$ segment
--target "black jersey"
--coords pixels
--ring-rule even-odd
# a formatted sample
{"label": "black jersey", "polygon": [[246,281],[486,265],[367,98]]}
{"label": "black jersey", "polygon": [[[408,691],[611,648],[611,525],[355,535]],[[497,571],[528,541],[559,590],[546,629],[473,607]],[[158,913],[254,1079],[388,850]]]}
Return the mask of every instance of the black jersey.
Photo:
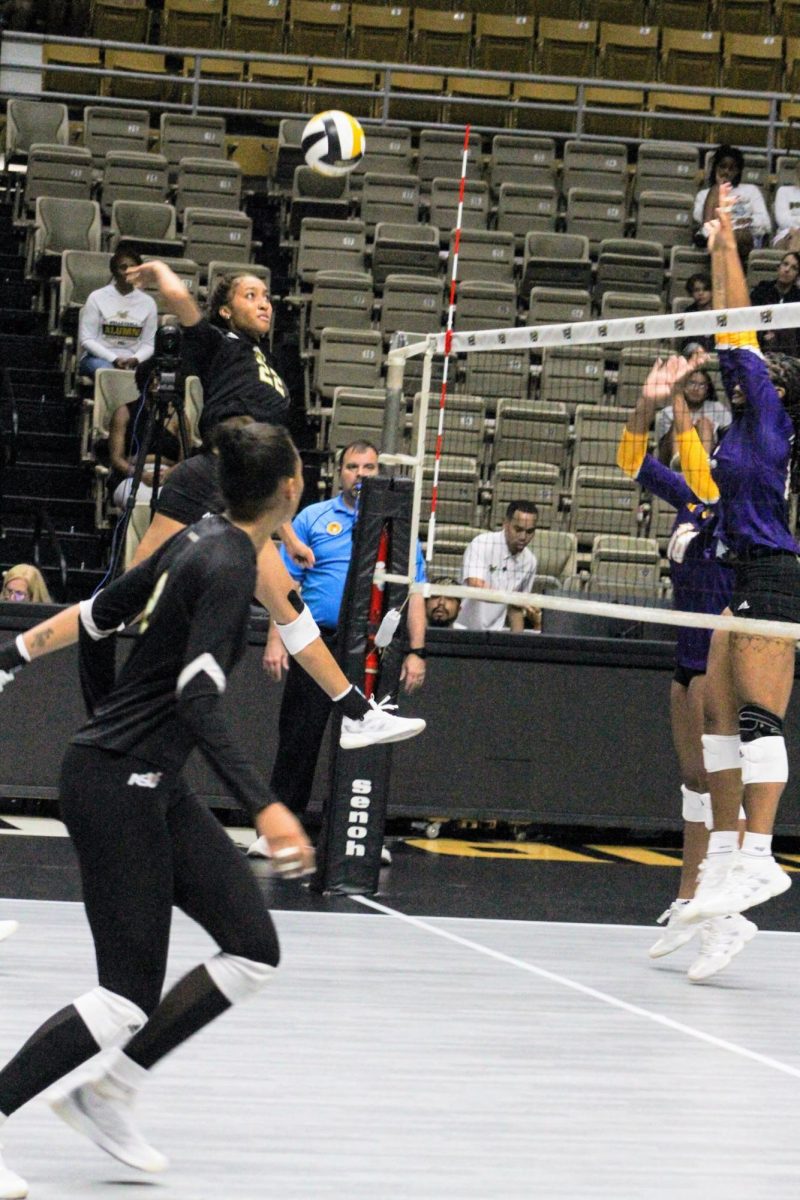
{"label": "black jersey", "polygon": [[285,424],[289,414],[289,398],[286,386],[257,341],[241,333],[225,332],[204,319],[192,326],[185,327],[183,333],[184,365],[188,373],[197,374],[203,386],[204,402],[200,422],[200,433],[205,438],[219,422],[233,416],[250,415],[257,421],[280,425]]}
{"label": "black jersey", "polygon": [[224,510],[224,501],[219,490],[217,471],[217,456],[210,452],[196,455],[180,463],[170,472],[159,493],[157,504],[158,513],[185,526],[193,524],[209,514],[221,514]]}
{"label": "black jersey", "polygon": [[99,641],[143,613],[135,645],[110,692],[96,703],[92,717],[71,739],[73,743],[129,754],[153,766],[155,772],[179,771],[196,745],[237,798],[255,813],[274,800],[265,782],[235,744],[219,704],[229,672],[243,654],[246,642],[250,603],[256,579],[256,555],[249,537],[222,517],[212,516],[175,535],[146,560],[81,606],[81,624],[92,639]]}

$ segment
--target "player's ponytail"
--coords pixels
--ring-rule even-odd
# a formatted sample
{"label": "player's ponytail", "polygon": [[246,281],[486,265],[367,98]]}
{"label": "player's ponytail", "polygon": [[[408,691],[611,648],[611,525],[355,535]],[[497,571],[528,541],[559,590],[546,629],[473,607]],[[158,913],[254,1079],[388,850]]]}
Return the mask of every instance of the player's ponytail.
{"label": "player's ponytail", "polygon": [[215,430],[213,439],[218,455],[218,476],[220,489],[228,512],[233,520],[247,522],[257,520],[270,507],[280,483],[296,475],[299,459],[298,453],[288,433],[283,427],[260,423],[254,423],[244,426],[222,422]]}

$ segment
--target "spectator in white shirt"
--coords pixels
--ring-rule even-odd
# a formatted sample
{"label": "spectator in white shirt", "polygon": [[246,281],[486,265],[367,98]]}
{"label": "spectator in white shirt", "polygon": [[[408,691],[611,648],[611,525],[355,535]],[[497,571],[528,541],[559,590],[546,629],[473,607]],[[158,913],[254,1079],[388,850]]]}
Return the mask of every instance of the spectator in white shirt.
{"label": "spectator in white shirt", "polygon": [[129,282],[126,273],[130,268],[141,265],[141,257],[133,251],[119,250],[112,257],[110,263],[112,282],[90,293],[82,310],[79,326],[79,373],[93,378],[96,371],[103,367],[133,370],[152,356],[157,325],[157,308],[153,298]]}
{"label": "spectator in white shirt", "polygon": [[800,185],[795,184],[785,184],[777,188],[775,195],[773,210],[777,229],[773,242],[774,247],[789,251],[800,251]]}
{"label": "spectator in white shirt", "polygon": [[[465,550],[462,567],[462,582],[472,587],[523,593],[530,592],[536,575],[536,557],[528,548],[536,528],[538,513],[536,505],[528,501],[520,500],[509,503],[501,530],[479,534]],[[459,625],[470,630],[491,631],[503,630],[507,618],[511,632],[523,632],[526,613],[533,616],[533,610],[499,603],[465,599],[461,606]]]}
{"label": "spectator in white shirt", "polygon": [[696,196],[693,215],[699,228],[695,239],[698,244],[705,246],[706,240],[703,227],[706,222],[715,218],[719,202],[719,188],[722,183],[730,183],[735,191],[734,198],[733,225],[740,256],[744,262],[753,247],[762,245],[772,232],[772,224],[762,192],[757,185],[740,183],[744,165],[744,156],[739,148],[729,145],[722,145],[717,148],[710,163],[708,186],[700,190]]}

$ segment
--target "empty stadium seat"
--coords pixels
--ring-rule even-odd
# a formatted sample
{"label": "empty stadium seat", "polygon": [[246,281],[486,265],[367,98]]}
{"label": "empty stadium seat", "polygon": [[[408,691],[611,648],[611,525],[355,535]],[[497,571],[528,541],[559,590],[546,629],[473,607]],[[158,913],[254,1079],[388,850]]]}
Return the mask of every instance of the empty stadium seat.
{"label": "empty stadium seat", "polygon": [[658,542],[653,538],[608,534],[599,534],[593,539],[590,564],[590,573],[593,581],[603,580],[633,588],[657,592],[660,582],[660,556]]}
{"label": "empty stadium seat", "polygon": [[94,170],[101,173],[105,165],[105,156],[108,151],[117,152],[126,151],[145,155],[149,148],[149,115],[138,108],[123,109],[95,106],[86,106],[83,116],[83,144],[91,151]]}
{"label": "empty stadium seat", "polygon": [[[355,440],[365,438],[381,444],[386,403],[386,390],[381,388],[369,389],[340,386],[334,389],[331,418],[327,433],[326,446],[333,453],[348,446]],[[401,427],[398,431],[398,446],[403,447],[403,435]],[[400,416],[401,423],[406,415],[404,407]]]}
{"label": "empty stadium seat", "polygon": [[618,407],[627,411],[633,408],[639,399],[642,387],[654,363],[656,357],[652,348],[644,348],[634,345],[627,345],[622,348],[620,353],[615,402]]}
{"label": "empty stadium seat", "polygon": [[[631,23],[619,24],[603,22],[600,26],[598,67],[600,76],[607,79],[652,81],[657,77],[659,28],[641,23]],[[630,13],[624,20],[633,21],[636,17]]]}
{"label": "empty stadium seat", "polygon": [[415,8],[414,13],[411,49],[411,59],[416,63],[439,67],[469,66],[472,31],[471,15],[461,11],[440,11],[435,9]]}
{"label": "empty stadium seat", "polygon": [[287,9],[287,0],[228,0],[228,20],[225,39],[226,48],[268,54],[282,51]]}
{"label": "empty stadium seat", "polygon": [[660,242],[668,252],[675,245],[691,245],[693,238],[693,198],[684,193],[653,191],[644,191],[640,193],[636,228],[636,237],[640,239]]}
{"label": "empty stadium seat", "polygon": [[242,170],[238,163],[229,160],[184,157],[180,160],[175,197],[175,205],[178,218],[182,219],[185,209],[192,207],[231,210],[239,210],[242,190]]}
{"label": "empty stadium seat", "polygon": [[[482,456],[486,415],[486,406],[483,399],[468,395],[450,393],[441,418],[442,438],[441,450],[442,454],[466,456],[479,460]],[[425,452],[430,455],[436,450],[440,418],[439,405],[428,405],[425,433]],[[416,447],[419,434],[419,423],[420,399],[418,395],[414,397],[413,410],[414,417],[411,434],[411,446]]]}
{"label": "empty stadium seat", "polygon": [[[476,525],[479,478],[477,462],[474,458],[455,455],[442,455],[439,466],[437,509],[437,520],[449,525]],[[432,491],[433,458],[427,457],[424,465],[422,489],[422,513],[425,520],[430,511]]]}
{"label": "empty stadium seat", "polygon": [[540,138],[498,133],[493,139],[489,167],[489,181],[493,196],[497,198],[504,183],[522,184],[527,186],[540,185],[554,188],[557,180],[557,173],[555,141],[551,138]]}
{"label": "empty stadium seat", "polygon": [[345,106],[348,112],[359,118],[368,118],[373,116],[375,112],[376,73],[372,69],[353,66],[320,66],[312,65],[310,83],[320,98],[320,106],[332,106],[339,103]]}
{"label": "empty stadium seat", "polygon": [[324,400],[331,400],[337,388],[342,387],[372,390],[381,386],[382,342],[381,334],[374,330],[356,330],[327,327],[321,332],[319,350],[314,362],[314,391]]}
{"label": "empty stadium seat", "polygon": [[[431,182],[430,203],[430,222],[440,229],[442,240],[446,242],[449,238],[451,229],[455,228],[461,190],[460,180],[435,178]],[[466,180],[463,191],[462,228],[466,230],[486,230],[489,212],[489,191],[487,182],[477,180]]]}
{"label": "empty stadium seat", "polygon": [[566,531],[539,528],[538,524],[530,547],[537,560],[537,576],[547,576],[562,580],[575,573],[577,557],[577,540],[574,534]]}
{"label": "empty stadium seat", "polygon": [[398,223],[381,221],[376,225],[372,253],[372,270],[376,288],[382,289],[389,275],[403,272],[408,274],[439,276],[439,251],[440,233],[437,227],[418,223]]}
{"label": "empty stadium seat", "polygon": [[33,144],[54,144],[67,145],[69,136],[68,115],[66,106],[60,103],[12,97],[8,100],[6,114],[5,164],[27,158],[28,152]]}
{"label": "empty stadium seat", "polygon": [[214,258],[249,263],[252,244],[252,221],[245,213],[232,211],[204,208],[187,208],[184,212],[185,255],[199,265],[202,275],[206,274],[209,262]]}
{"label": "empty stadium seat", "polygon": [[385,278],[380,320],[380,329],[386,343],[394,333],[426,334],[440,332],[442,318],[443,284],[441,279],[422,276],[391,274]]}
{"label": "empty stadium seat", "polygon": [[389,117],[392,122],[412,122],[416,125],[435,125],[441,122],[444,106],[445,75],[431,75],[393,70],[391,76],[392,85]]}
{"label": "empty stadium seat", "polygon": [[567,346],[548,348],[544,350],[538,396],[541,401],[563,403],[571,414],[575,412],[576,405],[602,405],[604,400],[605,378],[604,348],[599,346]]}
{"label": "empty stadium seat", "polygon": [[[461,132],[431,129],[424,129],[420,132],[418,162],[418,172],[423,192],[429,192],[434,179],[460,179],[462,171],[464,136]],[[467,178],[479,178],[481,170],[482,142],[479,134],[473,133],[470,137],[467,161]]]}
{"label": "empty stadium seat", "polygon": [[404,126],[386,125],[370,127],[368,134],[369,142],[368,152],[351,173],[351,186],[358,187],[367,172],[377,174],[400,175],[410,175],[412,171],[412,149],[411,130]]}
{"label": "empty stadium seat", "polygon": [[652,292],[660,296],[663,290],[665,281],[664,248],[661,243],[634,239],[605,239],[600,243],[595,286],[595,296],[600,300],[606,291]]}
{"label": "empty stadium seat", "polygon": [[772,30],[771,5],[762,3],[758,0],[716,0],[715,13],[720,29],[727,35],[739,33],[758,35],[770,34]]}
{"label": "empty stadium seat", "polygon": [[562,175],[562,190],[566,195],[572,187],[589,187],[600,190],[625,192],[627,184],[627,154],[624,144],[615,142],[597,142],[569,139],[564,145]]}
{"label": "empty stadium seat", "polygon": [[67,199],[58,197],[40,196],[36,200],[32,235],[28,238],[26,269],[27,276],[48,276],[57,273],[61,265],[62,252],[69,249],[100,252],[102,227],[100,208],[96,201],[85,199]]}
{"label": "empty stadium seat", "polygon": [[[503,232],[465,229],[462,233],[460,239],[458,265],[458,280],[465,281],[476,280],[486,282],[512,283],[514,276],[514,234]],[[448,279],[452,276],[452,266],[455,235],[452,236],[447,272]]]}
{"label": "empty stadium seat", "polygon": [[296,263],[296,275],[303,284],[311,284],[318,270],[341,270],[363,272],[365,267],[366,237],[363,222],[306,218],[302,221]]}
{"label": "empty stadium seat", "polygon": [[510,114],[512,126],[521,129],[530,129],[538,134],[571,133],[575,132],[578,92],[577,85],[523,80],[514,80],[512,92],[513,106]]}
{"label": "empty stadium seat", "polygon": [[102,94],[124,100],[137,100],[155,104],[174,101],[175,95],[175,85],[172,80],[172,74],[168,73],[165,54],[153,51],[131,51],[107,49],[105,53],[105,67],[115,73],[103,79]]}
{"label": "empty stadium seat", "polygon": [[101,41],[116,41],[146,44],[148,37],[149,13],[145,0],[94,0],[91,10],[90,36]]}
{"label": "empty stadium seat", "polygon": [[467,280],[459,283],[454,329],[459,332],[483,329],[493,329],[514,326],[517,312],[517,293],[514,283],[502,283],[495,281]]}
{"label": "empty stadium seat", "polygon": [[223,6],[223,0],[164,0],[161,27],[161,40],[164,45],[215,49],[221,46],[221,37]]}
{"label": "empty stadium seat", "polygon": [[590,289],[592,280],[588,237],[584,235],[553,233],[534,231],[526,235],[524,245],[521,294],[525,295],[535,285],[581,288]]}
{"label": "empty stadium seat", "polygon": [[[326,325],[349,329],[371,329],[374,298],[372,278],[369,273],[357,273],[338,271],[318,271],[315,278],[307,324],[301,332],[307,331],[317,341]],[[301,335],[301,344],[306,340]]]}
{"label": "empty stadium seat", "polygon": [[599,188],[581,187],[571,187],[567,194],[566,233],[582,235],[589,239],[590,252],[596,253],[601,241],[607,238],[623,238],[626,220],[625,197],[624,191],[603,190]]}
{"label": "empty stadium seat", "polygon": [[579,466],[574,470],[571,490],[570,529],[577,537],[579,545],[592,546],[596,534],[618,534],[635,536],[637,531],[637,518],[639,490],[634,481],[627,478],[616,468],[596,468],[589,466]]}
{"label": "empty stadium seat", "polygon": [[568,20],[546,17],[541,17],[539,21],[535,62],[535,71],[540,74],[558,76],[592,76],[594,73],[598,25],[596,21]]}
{"label": "empty stadium seat", "polygon": [[364,175],[361,196],[361,218],[365,225],[368,236],[372,236],[378,222],[387,222],[397,224],[414,224],[418,221],[420,202],[420,186],[418,176],[405,174],[380,174],[369,171]]}
{"label": "empty stadium seat", "polygon": [[23,210],[27,213],[31,212],[38,196],[48,196],[79,199],[89,199],[92,182],[92,159],[88,149],[81,146],[65,146],[58,144],[35,144],[30,147],[22,197]]}
{"label": "empty stadium seat", "polygon": [[660,295],[644,293],[606,291],[602,297],[600,317],[605,320],[646,315],[656,315],[664,312],[664,303]]}
{"label": "empty stadium seat", "polygon": [[531,68],[534,43],[534,17],[502,13],[479,12],[476,16],[476,33],[474,47],[474,66],[483,70],[529,72]]}
{"label": "empty stadium seat", "polygon": [[347,175],[329,177],[314,171],[308,166],[302,165],[295,168],[292,192],[288,214],[288,233],[290,238],[295,239],[299,237],[302,221],[307,218],[319,218],[346,221],[350,211],[350,192],[349,179]]}
{"label": "empty stadium seat", "polygon": [[528,397],[530,374],[530,353],[526,350],[511,350],[504,352],[491,352],[467,355],[464,388],[467,394],[480,396],[486,401],[488,413],[492,416],[500,399],[524,399]]}
{"label": "empty stadium seat", "polygon": [[480,126],[506,126],[510,112],[511,83],[508,79],[469,77],[449,75],[447,90],[450,98],[446,108],[446,118],[449,124]]}
{"label": "empty stadium seat", "polygon": [[663,191],[675,193],[681,192],[692,196],[696,196],[699,164],[697,148],[683,143],[657,142],[644,142],[639,146],[634,183],[634,195],[637,200],[642,191]]}
{"label": "empty stadium seat", "polygon": [[569,418],[566,406],[562,403],[535,401],[515,401],[502,399],[498,402],[492,459],[495,464],[505,460],[531,460],[536,462],[554,464],[562,471],[566,464],[569,433]]}
{"label": "empty stadium seat", "polygon": [[718,85],[722,45],[720,32],[702,29],[680,28],[663,28],[661,39],[661,80],[671,84],[684,84],[690,78],[694,87],[714,87]]}
{"label": "empty stadium seat", "polygon": [[724,87],[752,91],[780,91],[782,87],[784,66],[784,52],[783,39],[772,35],[762,36],[752,33],[729,33],[725,34],[721,82]]}
{"label": "empty stadium seat", "polygon": [[[143,261],[147,261],[152,258],[161,258],[178,277],[193,297],[199,302],[200,268],[197,263],[188,258],[166,258],[161,255],[143,255]],[[164,316],[168,311],[165,302],[158,289],[155,285],[149,284],[142,289],[152,296],[156,304],[159,317]]]}
{"label": "empty stadium seat", "polygon": [[280,190],[291,191],[296,168],[304,164],[305,160],[301,146],[301,136],[306,123],[305,119],[289,118],[282,118],[279,123],[276,160],[273,176],[274,185]]}
{"label": "empty stadium seat", "polygon": [[513,233],[517,250],[522,250],[526,234],[532,230],[555,231],[558,215],[558,194],[554,185],[505,182],[500,187],[496,216],[496,224],[498,231]]}
{"label": "empty stadium seat", "polygon": [[121,246],[139,253],[169,257],[180,256],[184,246],[176,233],[176,214],[173,206],[165,203],[154,203],[118,199],[112,204],[109,234],[109,247],[113,252]]}
{"label": "empty stadium seat", "polygon": [[707,142],[713,139],[713,127],[710,118],[712,114],[712,102],[709,94],[651,91],[647,97],[648,116],[648,137],[673,141],[690,141]]}
{"label": "empty stadium seat", "polygon": [[[301,89],[308,87],[308,65],[304,63],[276,62],[262,62],[252,59],[249,63],[249,75],[243,104],[248,110],[274,114],[296,114],[306,109],[307,97]],[[301,131],[307,122],[299,121]]]}
{"label": "empty stadium seat", "polygon": [[531,289],[526,324],[533,326],[537,325],[570,323],[589,320],[591,316],[591,296],[587,290],[550,288],[538,286]]}
{"label": "empty stadium seat", "polygon": [[186,157],[212,159],[226,159],[226,123],[224,117],[203,116],[195,117],[179,113],[162,113],[160,120],[160,152],[166,157],[171,178],[177,178],[181,158]]}
{"label": "empty stadium seat", "polygon": [[43,78],[43,87],[45,92],[85,97],[97,95],[100,89],[100,75],[95,73],[102,67],[100,49],[95,46],[45,43],[42,49],[42,61],[45,68]]}
{"label": "empty stadium seat", "polygon": [[353,59],[389,63],[406,61],[410,34],[410,7],[404,6],[355,3],[351,5],[351,29],[350,52]]}

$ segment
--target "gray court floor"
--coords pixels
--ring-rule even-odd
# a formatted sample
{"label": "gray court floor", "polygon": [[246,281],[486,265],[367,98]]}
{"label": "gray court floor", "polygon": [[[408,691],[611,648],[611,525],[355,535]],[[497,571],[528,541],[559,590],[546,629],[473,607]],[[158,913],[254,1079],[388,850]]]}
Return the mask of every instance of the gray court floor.
{"label": "gray court floor", "polygon": [[[173,1162],[166,1175],[146,1178],[119,1166],[58,1122],[41,1101],[29,1105],[3,1129],[7,1161],[29,1180],[31,1200],[146,1200],[401,1200],[612,1197],[617,1200],[698,1196],[708,1200],[795,1200],[800,1190],[800,1048],[797,1037],[800,934],[762,933],[713,985],[691,986],[684,977],[691,947],[653,967],[645,957],[653,929],[432,918],[410,921],[353,902],[353,914],[277,913],[285,958],[273,987],[249,1004],[234,1010],[156,1069],[140,1109],[142,1127]],[[91,948],[82,908],[77,904],[0,901],[0,917],[17,917],[23,928],[0,946],[0,1060],[6,1059],[42,1018],[93,985]],[[211,951],[206,936],[178,914],[170,976],[177,976]]]}

